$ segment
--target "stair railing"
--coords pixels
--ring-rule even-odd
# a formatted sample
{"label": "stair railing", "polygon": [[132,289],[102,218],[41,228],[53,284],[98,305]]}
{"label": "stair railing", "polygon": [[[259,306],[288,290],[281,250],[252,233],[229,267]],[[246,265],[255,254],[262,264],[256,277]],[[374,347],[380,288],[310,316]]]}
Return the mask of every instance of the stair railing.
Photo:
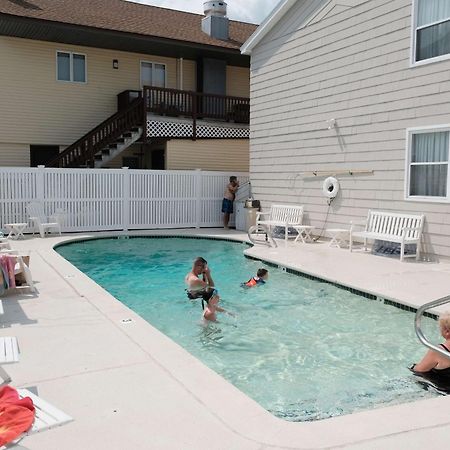
{"label": "stair railing", "polygon": [[415,331],[417,336],[423,345],[437,352],[446,358],[450,359],[450,354],[441,347],[435,345],[430,342],[424,335],[421,329],[421,319],[425,311],[428,309],[442,305],[450,302],[450,295],[442,298],[425,304],[418,308],[415,317]]}
{"label": "stair railing", "polygon": [[141,124],[144,116],[143,101],[142,96],[131,102],[129,106],[125,109],[115,113],[67,148],[46,165],[49,167],[70,168],[86,165],[93,168],[95,164],[95,154],[116,141],[122,134]]}

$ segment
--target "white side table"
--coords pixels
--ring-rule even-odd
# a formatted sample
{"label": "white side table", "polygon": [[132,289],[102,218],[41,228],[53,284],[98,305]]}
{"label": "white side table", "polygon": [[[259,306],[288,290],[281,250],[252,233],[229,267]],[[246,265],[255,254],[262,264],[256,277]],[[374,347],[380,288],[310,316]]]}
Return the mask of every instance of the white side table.
{"label": "white side table", "polygon": [[22,237],[23,238],[24,237],[23,232],[27,226],[29,224],[25,223],[11,223],[9,224],[4,224],[5,227],[9,233],[7,237],[7,238],[12,239],[18,239]]}
{"label": "white side table", "polygon": [[328,229],[325,231],[331,235],[331,239],[329,243],[329,247],[334,247],[341,248],[341,246],[346,246],[349,239],[350,230],[348,229],[336,228],[332,229]]}
{"label": "white side table", "polygon": [[302,225],[292,227],[298,232],[298,234],[294,242],[297,242],[300,238],[302,242],[302,243],[313,242],[315,242],[314,241],[311,235],[312,231],[316,228],[314,226]]}

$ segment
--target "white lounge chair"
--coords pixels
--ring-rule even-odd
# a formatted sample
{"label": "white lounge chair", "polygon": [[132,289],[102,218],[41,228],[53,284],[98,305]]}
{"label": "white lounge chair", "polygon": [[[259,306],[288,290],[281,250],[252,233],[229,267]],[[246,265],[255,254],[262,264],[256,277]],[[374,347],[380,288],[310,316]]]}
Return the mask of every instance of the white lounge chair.
{"label": "white lounge chair", "polygon": [[25,448],[18,444],[27,436],[63,425],[73,420],[73,418],[27,389],[23,388],[17,390],[20,399],[27,397],[31,398],[35,409],[35,414],[34,421],[30,429],[21,435],[20,437],[4,446],[0,447],[0,450],[6,449]]}
{"label": "white lounge chair", "polygon": [[1,365],[6,364],[14,363],[19,361],[19,354],[20,354],[18,342],[16,337],[0,337],[0,377],[3,381],[0,386],[7,384],[11,381],[11,377],[9,375]]}
{"label": "white lounge chair", "polygon": [[29,220],[33,223],[34,229],[38,229],[41,237],[44,238],[45,236],[45,232],[49,232],[53,230],[60,234],[61,234],[61,227],[57,216],[53,216],[47,217],[44,211],[42,203],[36,202],[32,202],[27,205],[27,212],[29,216]]}
{"label": "white lounge chair", "polygon": [[65,424],[73,420],[73,418],[49,403],[44,400],[27,389],[17,389],[20,398],[30,397],[35,407],[35,419],[32,427],[25,435],[43,431],[51,428]]}
{"label": "white lounge chair", "polygon": [[18,251],[14,250],[8,250],[2,249],[0,252],[0,256],[5,254],[16,258],[16,261],[14,269],[14,275],[19,275],[17,274],[23,273],[25,279],[26,285],[21,286],[27,287],[33,292],[37,292],[32,279],[31,271],[24,261],[22,256],[18,255]]}

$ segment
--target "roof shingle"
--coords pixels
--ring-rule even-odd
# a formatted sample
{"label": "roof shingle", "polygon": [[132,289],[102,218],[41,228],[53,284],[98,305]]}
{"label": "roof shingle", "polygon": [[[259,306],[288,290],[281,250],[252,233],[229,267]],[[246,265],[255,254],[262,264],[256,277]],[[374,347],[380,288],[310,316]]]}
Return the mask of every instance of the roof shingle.
{"label": "roof shingle", "polygon": [[227,42],[212,38],[201,31],[201,23],[202,15],[184,12],[120,0],[0,0],[0,13],[16,16],[84,26],[156,37],[196,43],[231,49],[238,49],[256,29],[257,25],[234,21],[230,21],[230,38]]}

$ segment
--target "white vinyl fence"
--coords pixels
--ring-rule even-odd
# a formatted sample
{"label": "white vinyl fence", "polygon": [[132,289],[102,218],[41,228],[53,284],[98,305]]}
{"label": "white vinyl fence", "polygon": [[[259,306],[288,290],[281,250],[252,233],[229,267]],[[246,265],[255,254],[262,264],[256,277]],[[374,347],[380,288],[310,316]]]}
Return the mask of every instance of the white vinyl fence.
{"label": "white vinyl fence", "polygon": [[248,173],[211,172],[198,170],[190,171],[163,171],[116,169],[59,169],[39,167],[37,168],[0,168],[0,228],[9,223],[28,222],[26,207],[29,202],[36,201],[42,202],[46,215],[58,213],[61,218],[63,231],[71,232],[88,231],[198,227],[213,227],[222,226],[221,204],[225,187],[231,175],[236,175],[242,184],[248,181]]}

